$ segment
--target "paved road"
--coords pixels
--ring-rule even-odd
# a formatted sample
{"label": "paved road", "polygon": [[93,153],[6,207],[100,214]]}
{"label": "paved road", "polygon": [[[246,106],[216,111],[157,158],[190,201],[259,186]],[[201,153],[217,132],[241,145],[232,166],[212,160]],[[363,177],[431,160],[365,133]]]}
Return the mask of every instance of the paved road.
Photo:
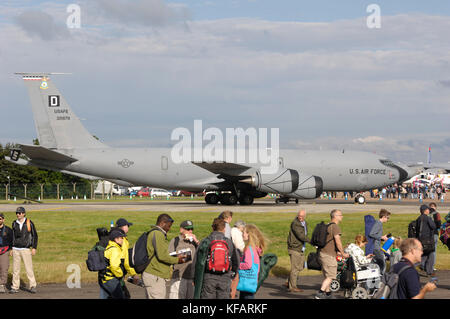
{"label": "paved road", "polygon": [[[22,289],[18,294],[0,294],[0,299],[97,299],[99,295],[99,289],[97,284],[85,284],[81,283],[81,288],[74,288],[70,289],[64,284],[52,284],[38,285],[38,293],[32,294]],[[300,276],[298,280],[299,286],[305,291],[298,293],[291,293],[284,287],[285,279],[272,276],[268,277],[256,295],[256,299],[313,299],[314,295],[319,289],[322,279],[321,275],[315,276]],[[438,288],[426,296],[427,299],[450,299],[450,270],[442,270],[435,273],[439,279]],[[145,299],[144,288],[127,283],[132,299]],[[344,299],[343,291],[335,293],[336,299]],[[429,280],[425,277],[420,277],[423,285]]]}

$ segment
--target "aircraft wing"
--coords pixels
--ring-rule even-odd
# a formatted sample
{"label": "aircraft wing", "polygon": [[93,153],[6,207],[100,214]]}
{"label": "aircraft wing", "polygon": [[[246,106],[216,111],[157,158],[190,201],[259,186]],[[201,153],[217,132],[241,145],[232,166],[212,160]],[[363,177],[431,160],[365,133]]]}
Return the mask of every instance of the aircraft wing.
{"label": "aircraft wing", "polygon": [[[41,146],[31,145],[27,145],[19,144],[21,152],[25,154],[26,156],[32,160],[42,160],[58,162],[69,162],[71,163],[77,161],[77,159]],[[12,150],[11,160],[15,158],[13,157],[18,157],[20,154],[13,156],[13,152],[18,150]]]}
{"label": "aircraft wing", "polygon": [[224,176],[237,176],[250,169],[251,169],[251,167],[239,164],[223,162],[194,162],[192,163],[202,168],[211,172],[212,173]]}

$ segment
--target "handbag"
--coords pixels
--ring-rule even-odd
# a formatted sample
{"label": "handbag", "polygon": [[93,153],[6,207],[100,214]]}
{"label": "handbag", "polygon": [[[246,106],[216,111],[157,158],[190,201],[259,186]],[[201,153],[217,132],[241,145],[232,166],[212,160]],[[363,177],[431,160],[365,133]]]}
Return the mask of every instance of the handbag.
{"label": "handbag", "polygon": [[307,258],[307,268],[310,269],[315,270],[319,270],[319,272],[322,268],[322,266],[319,257],[319,253],[317,252],[310,252]]}
{"label": "handbag", "polygon": [[251,293],[256,293],[258,284],[258,264],[254,262],[254,255],[251,246],[247,248],[250,249],[252,260],[252,267],[249,269],[240,269],[238,270],[239,276],[239,280],[238,285],[236,289],[240,291],[243,291]]}

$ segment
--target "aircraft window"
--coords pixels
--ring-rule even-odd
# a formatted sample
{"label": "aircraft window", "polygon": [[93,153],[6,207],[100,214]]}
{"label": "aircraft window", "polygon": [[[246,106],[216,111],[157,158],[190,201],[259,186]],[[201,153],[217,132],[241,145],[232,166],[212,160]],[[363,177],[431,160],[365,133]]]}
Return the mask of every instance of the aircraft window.
{"label": "aircraft window", "polygon": [[390,167],[396,167],[396,165],[390,160],[379,160],[381,164],[382,162],[382,164],[387,166]]}

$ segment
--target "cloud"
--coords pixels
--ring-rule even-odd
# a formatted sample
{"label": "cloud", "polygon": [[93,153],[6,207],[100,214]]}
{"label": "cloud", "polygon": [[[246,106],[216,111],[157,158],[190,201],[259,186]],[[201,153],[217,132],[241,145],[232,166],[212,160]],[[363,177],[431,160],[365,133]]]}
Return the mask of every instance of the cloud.
{"label": "cloud", "polygon": [[450,88],[450,80],[439,80],[438,82],[441,86],[446,88]]}
{"label": "cloud", "polygon": [[384,140],[384,138],[377,136],[367,136],[369,137],[353,139],[352,142],[357,143],[370,143],[383,142]]}
{"label": "cloud", "polygon": [[59,24],[55,23],[54,18],[49,14],[45,12],[36,10],[27,10],[19,14],[15,19],[16,23],[30,36],[36,36],[41,39],[47,41],[64,38],[70,36],[70,35],[65,24]]}
{"label": "cloud", "polygon": [[106,17],[114,20],[125,26],[128,25],[135,25],[157,27],[165,26],[179,22],[183,22],[190,18],[190,13],[186,6],[178,4],[167,4],[160,0],[137,0],[133,1],[119,0],[94,0],[102,14]]}

